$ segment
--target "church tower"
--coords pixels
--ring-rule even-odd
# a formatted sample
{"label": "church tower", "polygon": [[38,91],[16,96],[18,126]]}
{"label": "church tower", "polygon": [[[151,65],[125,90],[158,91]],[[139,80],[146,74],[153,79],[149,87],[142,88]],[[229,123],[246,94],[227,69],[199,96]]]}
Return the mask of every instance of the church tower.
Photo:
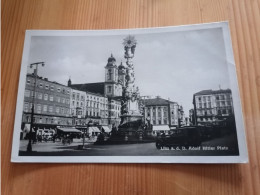
{"label": "church tower", "polygon": [[67,84],[68,88],[69,86],[70,88],[72,83],[70,77]]}
{"label": "church tower", "polygon": [[105,68],[105,95],[109,96],[110,97],[120,96],[118,89],[118,69],[116,64],[116,60],[111,53],[111,57],[108,58],[108,60],[107,64]]}

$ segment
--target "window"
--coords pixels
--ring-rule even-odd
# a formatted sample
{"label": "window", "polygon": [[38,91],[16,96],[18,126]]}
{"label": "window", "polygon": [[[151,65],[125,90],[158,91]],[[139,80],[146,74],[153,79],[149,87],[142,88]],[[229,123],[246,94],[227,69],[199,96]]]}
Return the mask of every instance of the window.
{"label": "window", "polygon": [[111,80],[112,78],[112,70],[110,68],[108,71],[108,80]]}
{"label": "window", "polygon": [[60,102],[60,97],[57,97],[57,102]]}
{"label": "window", "polygon": [[25,90],[25,97],[30,97],[30,91],[29,90]]}
{"label": "window", "polygon": [[43,105],[43,111],[46,112],[47,112],[47,105]]}
{"label": "window", "polygon": [[37,106],[37,112],[40,113],[41,111],[41,105],[39,103]]}
{"label": "window", "polygon": [[54,90],[54,86],[51,86],[50,89],[51,90],[53,91]]}
{"label": "window", "polygon": [[39,87],[42,88],[43,86],[42,82],[41,84],[40,82]]}
{"label": "window", "polygon": [[77,102],[77,108],[79,106],[79,102]]}
{"label": "window", "polygon": [[30,84],[31,82],[29,78],[27,81],[27,84]]}
{"label": "window", "polygon": [[65,98],[62,98],[62,103],[65,103]]}
{"label": "window", "polygon": [[59,113],[60,112],[60,108],[58,107],[56,107],[56,113]]}
{"label": "window", "polygon": [[108,86],[108,93],[111,93],[112,91],[112,87],[110,86]]}
{"label": "window", "polygon": [[71,91],[67,90],[67,94],[70,94],[70,92]]}
{"label": "window", "polygon": [[44,94],[44,100],[48,100],[48,94]]}
{"label": "window", "polygon": [[61,90],[61,88],[57,88],[57,91],[60,92]]}
{"label": "window", "polygon": [[68,98],[67,100],[66,98],[66,102],[68,105],[70,100]]}
{"label": "window", "polygon": [[53,95],[50,95],[50,101],[53,101],[54,97],[53,99]]}
{"label": "window", "polygon": [[72,99],[75,99],[75,93],[72,94]]}
{"label": "window", "polygon": [[24,105],[24,111],[27,112],[28,112],[29,106],[28,102],[27,104],[26,102]]}
{"label": "window", "polygon": [[53,106],[49,106],[49,112],[53,112]]}
{"label": "window", "polygon": [[80,106],[81,104],[81,108],[83,106],[83,102],[81,102]]}
{"label": "window", "polygon": [[74,106],[75,105],[75,101],[72,101],[72,105]]}
{"label": "window", "polygon": [[47,89],[49,89],[49,85],[46,84],[45,87],[45,89],[49,90]]}
{"label": "window", "polygon": [[64,112],[64,108],[61,108],[61,114],[65,113]]}
{"label": "window", "polygon": [[31,91],[31,97],[34,97],[34,93],[37,93],[33,91]]}
{"label": "window", "polygon": [[42,99],[42,93],[38,93],[38,99]]}

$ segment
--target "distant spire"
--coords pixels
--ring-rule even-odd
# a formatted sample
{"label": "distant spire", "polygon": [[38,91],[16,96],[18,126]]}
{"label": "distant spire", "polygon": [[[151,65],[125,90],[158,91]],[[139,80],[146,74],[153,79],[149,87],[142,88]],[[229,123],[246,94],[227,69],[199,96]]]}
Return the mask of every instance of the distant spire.
{"label": "distant spire", "polygon": [[68,87],[70,87],[72,83],[71,80],[71,76],[69,76],[68,85],[67,83]]}

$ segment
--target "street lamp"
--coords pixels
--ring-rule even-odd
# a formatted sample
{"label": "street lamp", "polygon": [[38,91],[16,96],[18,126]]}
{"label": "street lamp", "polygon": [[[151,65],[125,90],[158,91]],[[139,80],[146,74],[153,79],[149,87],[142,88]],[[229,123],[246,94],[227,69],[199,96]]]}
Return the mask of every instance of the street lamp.
{"label": "street lamp", "polygon": [[36,68],[34,74],[34,83],[33,98],[31,112],[31,121],[30,128],[29,137],[29,141],[27,147],[27,152],[31,152],[32,150],[32,129],[33,125],[34,111],[34,107],[35,99],[36,91],[35,93],[36,87],[37,75],[38,69],[38,65],[40,65],[44,66],[44,62],[38,62],[30,64],[30,68],[33,68],[34,65]]}

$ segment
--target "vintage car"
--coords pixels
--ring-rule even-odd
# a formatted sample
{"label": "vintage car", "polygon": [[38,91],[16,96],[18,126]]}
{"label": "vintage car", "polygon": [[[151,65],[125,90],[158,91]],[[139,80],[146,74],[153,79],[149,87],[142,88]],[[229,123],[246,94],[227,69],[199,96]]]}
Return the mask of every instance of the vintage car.
{"label": "vintage car", "polygon": [[197,126],[185,126],[187,127],[183,127],[172,130],[171,131],[170,135],[165,135],[163,134],[158,137],[156,141],[156,147],[157,149],[161,149],[164,147],[169,147],[170,149],[177,146],[182,146],[186,147],[191,146],[199,146],[201,143],[201,132],[200,134],[201,128]]}

